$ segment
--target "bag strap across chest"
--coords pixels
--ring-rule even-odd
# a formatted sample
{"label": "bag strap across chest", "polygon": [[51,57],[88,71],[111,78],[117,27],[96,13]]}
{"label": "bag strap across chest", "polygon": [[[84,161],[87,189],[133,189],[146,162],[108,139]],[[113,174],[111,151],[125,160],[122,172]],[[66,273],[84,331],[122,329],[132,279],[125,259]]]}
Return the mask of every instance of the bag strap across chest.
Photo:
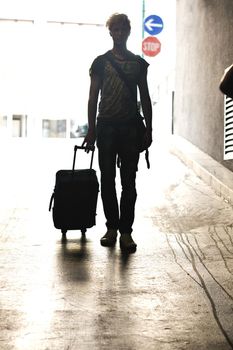
{"label": "bag strap across chest", "polygon": [[113,58],[110,52],[108,52],[105,54],[105,58],[109,61],[112,66],[116,71],[121,80],[124,82],[130,92],[131,96],[134,102],[136,97],[131,85],[129,81],[127,76],[119,65]]}

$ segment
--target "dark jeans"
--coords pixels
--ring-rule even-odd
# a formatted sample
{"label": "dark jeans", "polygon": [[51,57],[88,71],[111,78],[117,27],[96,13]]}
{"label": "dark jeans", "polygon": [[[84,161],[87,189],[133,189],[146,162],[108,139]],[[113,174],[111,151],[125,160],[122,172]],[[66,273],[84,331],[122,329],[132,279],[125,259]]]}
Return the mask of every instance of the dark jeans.
{"label": "dark jeans", "polygon": [[[107,221],[106,225],[108,229],[119,229],[120,233],[131,233],[135,214],[135,204],[137,196],[135,181],[136,177],[137,167],[139,159],[139,153],[136,146],[136,125],[119,124],[113,124],[109,122],[101,121],[97,121],[97,143],[99,154],[99,164],[101,175],[101,194],[105,216]],[[117,155],[119,156],[121,161],[120,172],[122,191],[120,201],[120,208],[119,208],[115,184],[116,170],[116,163]]]}

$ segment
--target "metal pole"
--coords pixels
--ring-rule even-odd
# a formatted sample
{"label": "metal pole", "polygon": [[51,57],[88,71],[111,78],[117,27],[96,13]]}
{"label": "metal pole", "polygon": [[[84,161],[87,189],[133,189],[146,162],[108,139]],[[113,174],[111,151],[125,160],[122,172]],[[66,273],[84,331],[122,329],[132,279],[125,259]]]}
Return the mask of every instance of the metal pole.
{"label": "metal pole", "polygon": [[142,41],[144,38],[144,25],[145,11],[145,0],[142,0]]}
{"label": "metal pole", "polygon": [[[142,42],[144,38],[144,25],[145,11],[145,0],[142,0]],[[141,55],[143,59],[144,56],[143,51]]]}

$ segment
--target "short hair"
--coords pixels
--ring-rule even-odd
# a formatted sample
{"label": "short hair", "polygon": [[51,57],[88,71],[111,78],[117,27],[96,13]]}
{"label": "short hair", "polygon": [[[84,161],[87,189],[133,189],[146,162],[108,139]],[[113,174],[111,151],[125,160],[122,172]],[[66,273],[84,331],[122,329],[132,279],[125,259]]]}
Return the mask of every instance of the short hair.
{"label": "short hair", "polygon": [[121,23],[121,24],[125,25],[126,29],[127,27],[130,33],[131,29],[131,26],[130,21],[127,15],[123,14],[115,13],[114,14],[110,16],[106,23],[106,27],[111,31],[113,25]]}

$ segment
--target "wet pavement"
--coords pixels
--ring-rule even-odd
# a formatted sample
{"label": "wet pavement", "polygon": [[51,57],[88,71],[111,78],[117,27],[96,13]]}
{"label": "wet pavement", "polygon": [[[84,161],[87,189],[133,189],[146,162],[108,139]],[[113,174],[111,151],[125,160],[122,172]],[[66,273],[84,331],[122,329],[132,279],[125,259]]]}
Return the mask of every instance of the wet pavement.
{"label": "wet pavement", "polygon": [[[66,350],[70,349],[117,350],[182,350],[224,350],[233,349],[233,211],[232,205],[220,197],[177,158],[159,145],[155,145],[150,153],[151,170],[147,170],[143,156],[140,161],[138,177],[138,198],[133,236],[138,245],[136,254],[123,255],[119,247],[119,240],[114,248],[100,247],[99,240],[105,229],[102,205],[99,199],[97,214],[97,225],[87,231],[86,240],[82,240],[80,231],[68,231],[66,243],[61,242],[61,233],[53,227],[51,215],[48,211],[49,198],[53,188],[54,171],[63,166],[61,154],[58,150],[56,159],[52,158],[53,151],[44,153],[47,157],[39,158],[39,152],[44,152],[43,147],[22,163],[29,168],[25,175],[20,165],[8,164],[9,172],[2,174],[0,208],[0,237],[1,241],[0,268],[1,272],[0,293],[0,350]],[[67,152],[68,146],[63,149],[63,155]]]}

